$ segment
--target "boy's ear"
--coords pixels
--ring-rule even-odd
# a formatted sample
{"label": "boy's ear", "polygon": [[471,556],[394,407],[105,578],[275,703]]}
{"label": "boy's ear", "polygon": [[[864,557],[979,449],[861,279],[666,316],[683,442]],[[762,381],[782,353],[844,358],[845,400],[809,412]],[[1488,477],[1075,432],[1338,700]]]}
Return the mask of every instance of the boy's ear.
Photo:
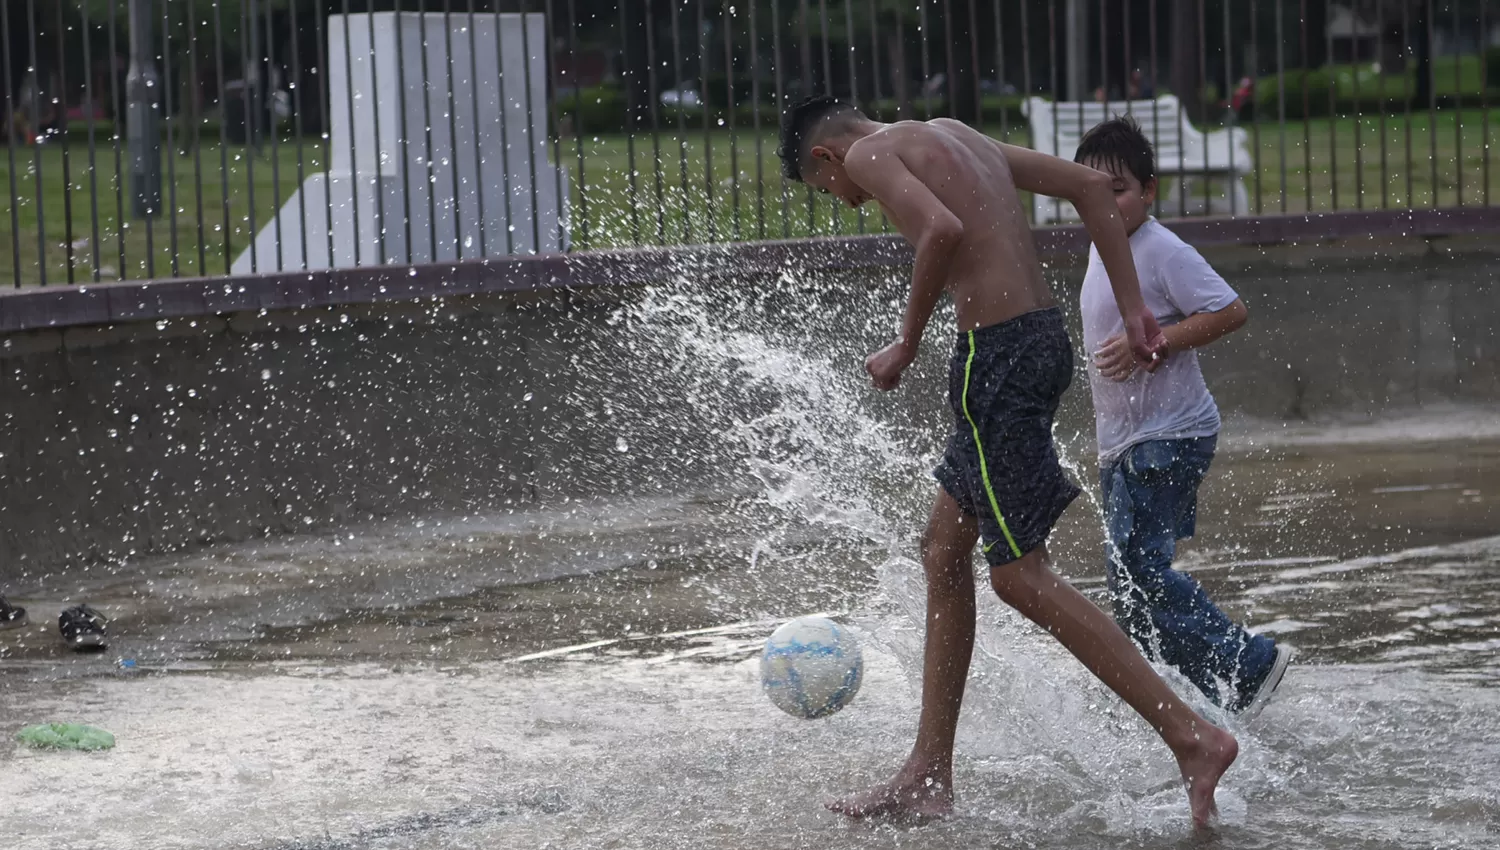
{"label": "boy's ear", "polygon": [[832,163],[840,163],[841,159],[828,147],[821,145],[814,145],[810,151],[810,155],[814,159]]}
{"label": "boy's ear", "polygon": [[1142,187],[1143,191],[1143,195],[1148,205],[1155,202],[1158,189],[1158,180],[1153,177],[1144,183]]}

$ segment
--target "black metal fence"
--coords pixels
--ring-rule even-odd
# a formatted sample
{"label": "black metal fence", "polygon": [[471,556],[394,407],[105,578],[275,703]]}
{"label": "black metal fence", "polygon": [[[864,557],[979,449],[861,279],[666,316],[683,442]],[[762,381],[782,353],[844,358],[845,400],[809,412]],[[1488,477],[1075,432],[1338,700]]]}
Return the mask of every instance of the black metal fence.
{"label": "black metal fence", "polygon": [[[1500,84],[1500,30],[1486,0],[1348,0],[567,0],[9,0],[0,9],[0,137],[7,204],[0,241],[0,281],[19,285],[256,272],[383,263],[415,264],[540,251],[784,238],[884,230],[879,214],[847,210],[780,179],[775,135],[782,106],[812,93],[839,94],[884,120],[953,115],[1007,141],[1071,157],[1076,135],[1107,115],[1130,111],[1158,145],[1159,214],[1167,217],[1488,206],[1491,202],[1489,89]],[[1059,201],[1027,199],[1035,222],[1068,221],[1072,212]]]}

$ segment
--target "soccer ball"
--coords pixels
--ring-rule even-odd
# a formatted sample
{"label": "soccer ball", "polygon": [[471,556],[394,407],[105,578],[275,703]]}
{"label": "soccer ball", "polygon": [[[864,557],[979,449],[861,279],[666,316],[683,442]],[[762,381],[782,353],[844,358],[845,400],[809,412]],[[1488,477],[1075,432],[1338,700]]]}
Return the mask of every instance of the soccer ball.
{"label": "soccer ball", "polygon": [[852,632],[824,616],[807,616],[794,619],[777,628],[768,639],[761,660],[762,685],[773,704],[789,714],[806,720],[829,716],[850,703],[860,688],[863,668],[861,651]]}

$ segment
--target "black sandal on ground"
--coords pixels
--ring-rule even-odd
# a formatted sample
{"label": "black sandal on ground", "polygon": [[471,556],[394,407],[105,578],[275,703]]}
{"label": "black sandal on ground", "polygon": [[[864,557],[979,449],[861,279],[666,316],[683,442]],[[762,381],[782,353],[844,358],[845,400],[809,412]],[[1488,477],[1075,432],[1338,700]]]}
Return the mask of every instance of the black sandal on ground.
{"label": "black sandal on ground", "polygon": [[0,595],[0,632],[21,627],[29,623],[25,608],[11,606],[4,597]]}
{"label": "black sandal on ground", "polygon": [[105,617],[86,605],[77,605],[63,611],[59,617],[59,628],[65,643],[74,651],[91,650],[101,650],[105,648],[106,626],[108,621]]}

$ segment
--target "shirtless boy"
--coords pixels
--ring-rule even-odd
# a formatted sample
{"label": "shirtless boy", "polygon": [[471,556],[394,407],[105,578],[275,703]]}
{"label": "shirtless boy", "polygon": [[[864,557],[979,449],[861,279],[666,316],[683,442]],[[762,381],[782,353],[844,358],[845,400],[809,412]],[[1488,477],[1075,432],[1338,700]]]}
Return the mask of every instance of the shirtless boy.
{"label": "shirtless boy", "polygon": [[920,546],[928,591],[921,711],[915,747],[892,781],[828,806],[849,816],[921,817],[947,814],[953,806],[952,764],[955,733],[975,637],[976,603],[970,556],[981,542],[992,586],[1001,599],[1049,632],[1155,729],[1177,759],[1196,825],[1206,826],[1216,814],[1214,791],[1238,752],[1234,737],[1203,719],[1172,692],[1113,620],[1051,569],[1045,543],[1055,522],[1080,491],[1063,473],[1050,435],[1054,416],[1073,375],[1073,349],[1061,315],[1042,275],[1018,193],[1024,190],[1067,199],[1077,208],[1107,270],[1131,350],[1145,368],[1153,368],[1165,341],[1144,303],[1109,175],[1089,167],[997,142],[952,119],[881,124],[833,98],[812,98],[791,108],[784,117],[780,153],[786,174],[856,207],[873,200],[916,248],[912,290],[897,340],[868,358],[865,367],[877,389],[892,390],[914,359],[927,324],[944,290],[954,299],[959,331],[948,382],[954,427],[935,477],[940,485]]}

